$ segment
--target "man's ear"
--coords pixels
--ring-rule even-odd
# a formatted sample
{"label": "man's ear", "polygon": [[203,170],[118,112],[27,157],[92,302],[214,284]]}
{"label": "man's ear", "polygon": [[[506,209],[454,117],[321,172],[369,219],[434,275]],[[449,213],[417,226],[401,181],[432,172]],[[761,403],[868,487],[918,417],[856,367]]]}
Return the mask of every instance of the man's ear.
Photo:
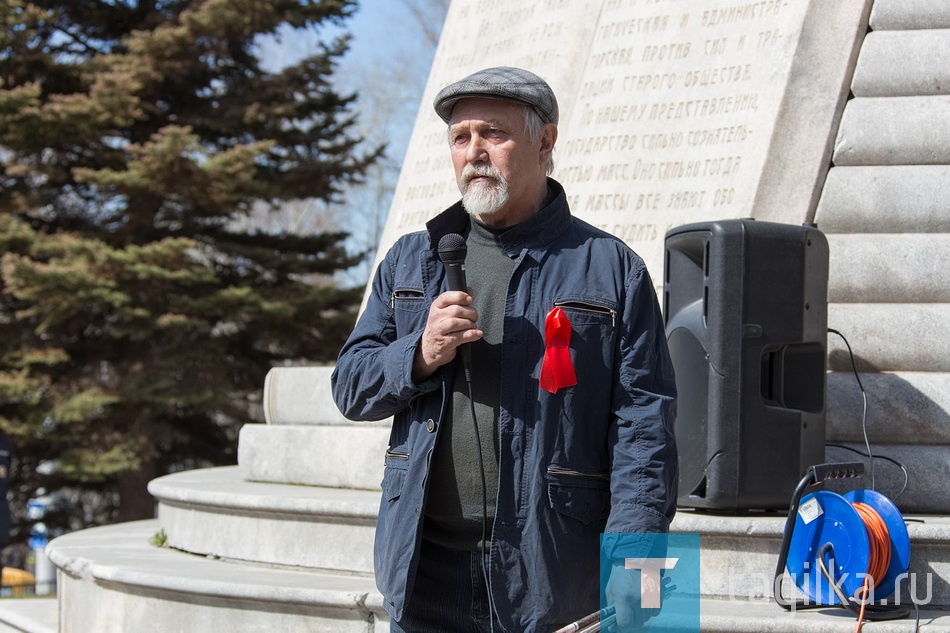
{"label": "man's ear", "polygon": [[556,125],[552,124],[546,124],[541,134],[540,151],[541,163],[547,163],[550,158],[551,158],[558,134],[558,129]]}

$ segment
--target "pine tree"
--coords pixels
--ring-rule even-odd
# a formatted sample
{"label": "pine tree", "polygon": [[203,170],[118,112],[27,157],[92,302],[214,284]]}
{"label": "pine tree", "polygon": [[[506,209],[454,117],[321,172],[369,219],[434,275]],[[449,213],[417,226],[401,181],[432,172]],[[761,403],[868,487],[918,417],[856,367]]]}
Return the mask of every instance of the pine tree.
{"label": "pine tree", "polygon": [[[337,287],[331,275],[358,263],[359,255],[346,252],[343,232],[298,235],[242,230],[240,220],[262,206],[309,198],[333,203],[379,156],[382,148],[365,148],[353,130],[355,95],[341,95],[332,87],[332,73],[348,44],[341,28],[356,8],[353,0],[0,0],[0,326],[0,425],[17,443],[17,489],[21,502],[38,490],[98,490],[119,509],[105,518],[117,521],[150,516],[154,505],[144,486],[153,477],[174,470],[235,462],[236,432],[259,402],[266,370],[277,364],[332,361],[353,320],[362,289]],[[261,38],[296,32],[316,33],[323,43],[315,53],[286,68],[270,71],[259,57]],[[72,517],[73,529],[96,519]]]}

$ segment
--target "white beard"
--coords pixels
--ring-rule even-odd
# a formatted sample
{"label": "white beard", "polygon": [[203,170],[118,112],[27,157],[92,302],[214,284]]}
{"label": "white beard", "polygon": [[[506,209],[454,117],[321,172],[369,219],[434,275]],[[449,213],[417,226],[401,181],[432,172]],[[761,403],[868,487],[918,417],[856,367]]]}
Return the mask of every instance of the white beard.
{"label": "white beard", "polygon": [[[477,166],[467,165],[463,172],[463,185],[462,198],[463,206],[470,215],[477,216],[489,216],[496,213],[509,202],[509,184],[495,168],[488,166]],[[494,182],[481,181],[474,183],[469,182],[475,176],[485,176],[491,178]]]}

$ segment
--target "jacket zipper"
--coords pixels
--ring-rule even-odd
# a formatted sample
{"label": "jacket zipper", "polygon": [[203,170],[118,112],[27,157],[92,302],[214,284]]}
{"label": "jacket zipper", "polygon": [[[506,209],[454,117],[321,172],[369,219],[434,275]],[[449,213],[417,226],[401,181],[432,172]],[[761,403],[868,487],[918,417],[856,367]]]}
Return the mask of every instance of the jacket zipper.
{"label": "jacket zipper", "polygon": [[554,304],[555,306],[589,313],[610,315],[612,327],[615,327],[616,321],[617,311],[609,307],[581,301],[559,301]]}
{"label": "jacket zipper", "polygon": [[390,458],[409,459],[409,453],[400,451],[386,450],[386,457]]}
{"label": "jacket zipper", "polygon": [[601,474],[587,473],[571,469],[553,466],[549,466],[547,470],[548,474],[563,475],[596,479],[609,480],[609,474]]}

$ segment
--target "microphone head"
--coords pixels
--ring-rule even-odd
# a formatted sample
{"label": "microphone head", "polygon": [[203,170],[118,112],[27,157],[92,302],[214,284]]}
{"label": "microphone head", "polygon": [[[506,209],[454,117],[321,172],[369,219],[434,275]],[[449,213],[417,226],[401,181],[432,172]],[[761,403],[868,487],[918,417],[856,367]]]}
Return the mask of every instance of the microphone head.
{"label": "microphone head", "polygon": [[441,261],[446,264],[460,264],[464,263],[467,253],[467,246],[464,238],[460,235],[456,233],[445,234],[440,240],[438,247],[438,254]]}

